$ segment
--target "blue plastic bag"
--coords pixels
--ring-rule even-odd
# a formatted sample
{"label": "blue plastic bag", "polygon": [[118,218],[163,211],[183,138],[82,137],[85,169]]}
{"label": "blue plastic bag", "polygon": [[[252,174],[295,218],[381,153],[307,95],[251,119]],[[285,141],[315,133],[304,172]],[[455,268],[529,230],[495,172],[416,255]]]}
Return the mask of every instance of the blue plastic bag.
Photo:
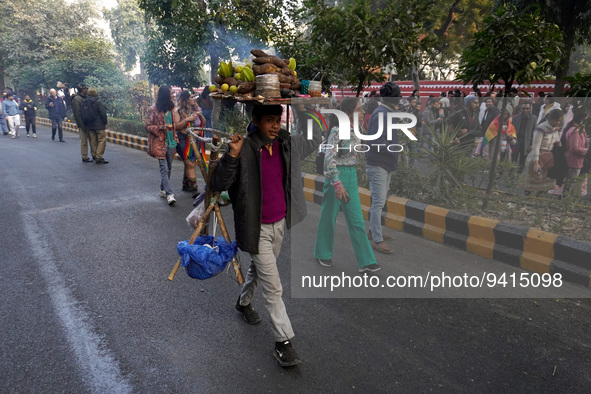
{"label": "blue plastic bag", "polygon": [[237,251],[236,243],[233,240],[230,245],[222,236],[216,238],[214,244],[214,237],[210,235],[197,237],[193,245],[189,245],[189,241],[182,241],[178,243],[177,250],[181,258],[181,266],[185,268],[189,276],[196,279],[208,279],[218,274],[224,270],[228,262],[232,260]]}

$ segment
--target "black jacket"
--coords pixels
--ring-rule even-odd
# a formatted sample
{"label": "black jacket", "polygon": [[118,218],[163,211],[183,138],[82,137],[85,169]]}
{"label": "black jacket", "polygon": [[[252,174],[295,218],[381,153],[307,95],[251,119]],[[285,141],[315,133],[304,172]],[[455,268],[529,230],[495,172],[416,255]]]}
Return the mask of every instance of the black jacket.
{"label": "black jacket", "polygon": [[449,118],[449,122],[452,130],[468,129],[468,133],[460,137],[461,142],[468,141],[476,137],[483,137],[484,133],[481,127],[479,120],[478,112],[475,112],[471,117],[468,113],[466,109],[462,109],[464,110],[459,111],[454,114]]}
{"label": "black jacket", "polygon": [[22,100],[19,107],[20,110],[24,112],[25,118],[34,118],[36,115],[36,107],[35,102],[31,99],[28,103],[26,100]]}
{"label": "black jacket", "polygon": [[[212,190],[217,191],[228,190],[232,203],[234,213],[235,235],[237,244],[241,250],[254,254],[258,254],[262,211],[261,150],[272,141],[262,134],[259,130],[255,130],[245,138],[239,157],[233,157],[226,153],[220,160],[211,179]],[[312,141],[306,139],[306,133],[291,136],[286,130],[281,130],[278,137],[279,149],[284,169],[284,186],[287,211],[286,217],[287,229],[298,223],[307,215],[306,201],[304,197],[301,173],[301,160],[316,150],[321,142],[321,134],[318,130],[314,130]]]}
{"label": "black jacket", "polygon": [[[384,127],[381,136],[375,140],[371,140],[370,148],[365,154],[367,164],[381,167],[389,172],[396,171],[398,164],[398,153],[396,149],[392,151],[383,147],[393,144],[398,144],[398,130],[394,130],[392,133],[392,138],[388,139],[386,128]],[[386,125],[386,115],[389,111],[394,112],[392,109],[384,105],[379,105],[373,112],[370,119],[367,134],[370,135],[375,135],[379,130],[379,120],[381,116],[383,118],[382,125]],[[378,144],[382,145],[382,149],[378,149]]]}
{"label": "black jacket", "polygon": [[484,135],[489,126],[500,113],[499,109],[494,106],[490,108],[486,108],[484,114],[481,124],[481,129]]}
{"label": "black jacket", "polygon": [[533,136],[533,132],[536,126],[537,120],[535,116],[531,115],[525,116],[522,114],[517,114],[512,118],[512,122],[516,130],[517,138],[520,147],[523,147],[525,152],[529,152],[529,147],[532,143]]}
{"label": "black jacket", "polygon": [[[54,98],[54,97],[50,96],[46,101],[45,106],[48,111],[49,119],[53,119],[55,120],[64,118],[66,114],[66,108],[63,99],[58,96]],[[53,106],[50,106],[50,103],[53,103]]]}
{"label": "black jacket", "polygon": [[98,97],[93,97],[89,96],[90,101],[91,100],[96,116],[95,120],[92,124],[86,125],[87,129],[93,131],[102,130],[106,130],[107,120],[107,116],[106,111],[104,107]]}

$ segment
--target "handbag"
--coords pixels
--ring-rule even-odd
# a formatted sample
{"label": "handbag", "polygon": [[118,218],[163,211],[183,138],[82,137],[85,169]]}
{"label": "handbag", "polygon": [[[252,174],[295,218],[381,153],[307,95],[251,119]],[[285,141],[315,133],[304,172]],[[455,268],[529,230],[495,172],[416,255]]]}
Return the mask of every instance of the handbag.
{"label": "handbag", "polygon": [[554,167],[554,157],[552,153],[553,152],[541,152],[539,156],[539,163],[542,170],[547,170],[550,168]]}

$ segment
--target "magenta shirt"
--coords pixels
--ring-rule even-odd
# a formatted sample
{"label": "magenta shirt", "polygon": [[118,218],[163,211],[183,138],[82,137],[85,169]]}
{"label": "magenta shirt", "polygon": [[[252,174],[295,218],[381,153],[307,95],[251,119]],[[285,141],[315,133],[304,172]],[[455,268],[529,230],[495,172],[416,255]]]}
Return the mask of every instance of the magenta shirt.
{"label": "magenta shirt", "polygon": [[282,162],[277,140],[274,141],[272,148],[273,155],[271,156],[267,148],[261,148],[261,168],[262,178],[261,182],[262,188],[262,223],[274,223],[282,219],[286,216],[286,209],[285,192],[283,186],[284,175],[283,162]]}

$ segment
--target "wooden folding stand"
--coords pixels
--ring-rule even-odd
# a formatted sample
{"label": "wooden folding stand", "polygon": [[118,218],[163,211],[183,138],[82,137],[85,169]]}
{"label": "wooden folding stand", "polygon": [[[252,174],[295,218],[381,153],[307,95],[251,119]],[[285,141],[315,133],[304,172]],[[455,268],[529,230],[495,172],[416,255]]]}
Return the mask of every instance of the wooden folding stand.
{"label": "wooden folding stand", "polygon": [[[228,243],[232,243],[228,231],[222,216],[218,201],[221,193],[217,192],[215,193],[208,187],[206,193],[205,200],[208,205],[189,241],[189,244],[192,244],[205,228],[207,234],[207,226],[211,212],[214,211],[223,236]],[[218,158],[218,152],[212,150],[209,159],[209,170],[205,169],[205,159],[202,155],[197,146],[195,138],[201,138],[193,133],[193,128],[186,129],[190,134],[191,145],[195,153],[196,158],[196,162],[207,185],[210,185],[210,180],[217,166]],[[241,286],[244,282],[244,277],[242,273],[240,265],[235,254],[231,261],[233,267],[236,274],[237,281]],[[181,259],[180,256],[168,277],[171,282],[181,266]],[[198,129],[210,131],[217,134],[228,135],[218,130],[211,129]]]}

